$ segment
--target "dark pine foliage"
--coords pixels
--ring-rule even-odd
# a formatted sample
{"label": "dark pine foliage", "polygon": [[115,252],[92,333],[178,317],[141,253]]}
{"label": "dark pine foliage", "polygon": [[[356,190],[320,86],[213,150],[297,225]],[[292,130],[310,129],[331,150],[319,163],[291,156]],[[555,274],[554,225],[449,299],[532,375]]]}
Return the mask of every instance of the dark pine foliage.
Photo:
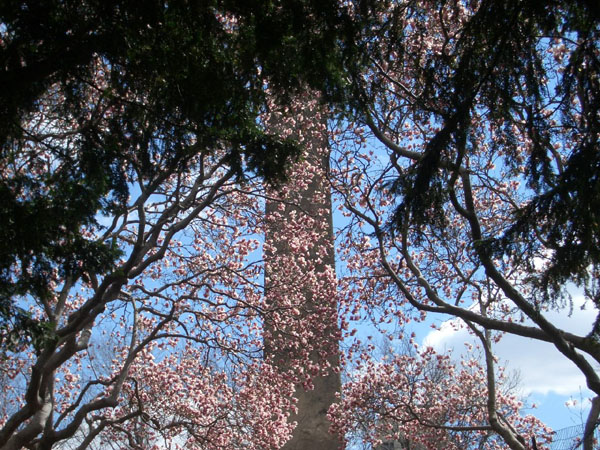
{"label": "dark pine foliage", "polygon": [[[444,226],[444,203],[448,201],[451,185],[458,175],[457,170],[475,144],[469,136],[472,111],[485,110],[489,118],[510,128],[511,124],[526,123],[525,132],[533,145],[526,161],[525,178],[536,193],[516,215],[503,236],[481,244],[497,255],[508,253],[520,258],[523,264],[530,264],[542,245],[553,252],[552,261],[544,274],[535,281],[535,294],[548,301],[560,293],[567,281],[590,282],[589,277],[600,265],[600,7],[593,1],[566,2],[558,1],[502,1],[484,0],[466,24],[451,54],[419,61],[420,70],[414,82],[420,94],[414,101],[414,109],[440,123],[440,131],[428,141],[422,158],[393,183],[392,187],[401,200],[391,227],[402,227],[406,222]],[[540,50],[541,39],[567,38],[572,44],[566,57],[566,66],[550,95],[545,83],[548,54]],[[557,167],[553,152],[552,132],[555,127],[568,130],[572,149],[562,167]],[[511,143],[508,131],[503,150],[508,155],[507,164],[521,165],[516,142]],[[399,58],[412,58],[402,52],[405,44],[402,30],[397,30],[395,43]],[[552,119],[545,116],[542,109],[553,94],[552,104],[560,105]],[[428,2],[424,16],[447,2]],[[426,7],[415,1],[413,11]],[[600,308],[600,293],[592,295]],[[385,32],[395,32],[391,22]],[[581,106],[574,109],[573,99]],[[369,103],[368,96],[363,96],[363,102]]]}
{"label": "dark pine foliage", "polygon": [[[322,91],[324,100],[340,102],[345,99],[347,72],[358,70],[361,61],[354,40],[360,17],[351,20],[334,0],[291,0],[287,1],[251,0],[166,1],[156,0],[44,0],[26,1],[6,0],[0,4],[0,160],[6,168],[30,151],[32,142],[49,155],[53,168],[41,174],[3,171],[0,184],[0,338],[8,342],[37,341],[48,327],[34,322],[18,305],[19,298],[49,295],[48,272],[58,269],[62,275],[76,280],[86,272],[107,273],[119,253],[108,244],[97,243],[81,235],[82,226],[93,224],[98,213],[110,213],[124,206],[132,176],[150,184],[164,173],[190,170],[190,161],[199,152],[225,146],[229,151],[229,162],[241,178],[248,169],[272,181],[281,178],[286,161],[295,151],[295,144],[266,133],[256,117],[266,108],[264,79],[268,79],[272,93],[285,101],[297,90],[309,86]],[[57,118],[69,118],[76,123],[75,148],[66,150],[26,131],[28,117],[41,111]],[[104,69],[104,88],[90,105],[90,87],[98,75],[99,63]],[[218,18],[229,14],[238,20],[233,28]],[[150,163],[159,155],[162,168]],[[368,1],[357,9],[367,13]]]}

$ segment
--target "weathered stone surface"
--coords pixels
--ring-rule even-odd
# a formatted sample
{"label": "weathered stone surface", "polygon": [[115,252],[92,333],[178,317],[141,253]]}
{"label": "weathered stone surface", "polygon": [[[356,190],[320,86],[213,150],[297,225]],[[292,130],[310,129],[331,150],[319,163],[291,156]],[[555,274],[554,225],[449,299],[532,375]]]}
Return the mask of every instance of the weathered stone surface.
{"label": "weathered stone surface", "polygon": [[[284,256],[291,251],[282,230],[301,213],[313,218],[319,237],[312,243],[308,256],[309,265],[313,265],[316,273],[335,270],[331,198],[329,186],[326,179],[329,161],[326,122],[318,113],[317,107],[314,105],[299,112],[302,120],[296,122],[298,136],[302,133],[305,152],[300,165],[308,182],[303,189],[291,189],[287,192],[279,193],[280,200],[268,200],[266,206],[267,216],[278,211],[280,220],[273,222],[265,237],[274,250],[274,256]],[[296,393],[298,413],[291,416],[290,420],[298,422],[292,438],[285,446],[284,450],[339,450],[342,444],[338,436],[329,433],[328,408],[336,399],[336,394],[341,388],[340,374],[331,370],[327,376],[318,376],[313,379],[314,389],[306,391],[301,385],[297,387]],[[312,361],[317,361],[319,350],[331,353],[327,358],[332,367],[339,368],[339,357],[337,353],[339,334],[337,322],[335,296],[331,298],[316,298],[309,285],[303,289],[303,309],[309,317],[313,311],[328,307],[333,313],[320,316],[319,328],[325,320],[326,331],[322,344],[315,349],[310,356]],[[283,369],[289,362],[287,354],[276,353],[271,355]],[[272,129],[281,129],[283,125],[278,121],[286,119],[276,119],[271,122]],[[269,357],[270,347],[269,342],[265,342],[265,352]],[[277,270],[267,264],[267,278],[270,270]],[[269,299],[269,287],[267,282],[265,287]]]}

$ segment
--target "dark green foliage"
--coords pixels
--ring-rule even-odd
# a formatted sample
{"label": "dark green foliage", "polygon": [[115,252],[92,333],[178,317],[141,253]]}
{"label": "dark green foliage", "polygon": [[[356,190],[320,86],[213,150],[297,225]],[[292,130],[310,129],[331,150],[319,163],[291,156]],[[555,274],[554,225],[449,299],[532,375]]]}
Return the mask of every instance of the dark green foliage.
{"label": "dark green foliage", "polygon": [[[411,86],[417,94],[412,108],[441,126],[439,131],[427,142],[423,158],[392,185],[401,200],[392,227],[402,227],[408,219],[413,223],[443,226],[444,210],[457,169],[478,142],[468,134],[474,112],[484,112],[486,119],[505,125],[505,134],[499,144],[489,143],[506,155],[506,165],[526,165],[525,178],[535,194],[507,226],[505,234],[486,244],[498,255],[508,253],[519,258],[524,265],[530,264],[542,246],[552,251],[552,262],[543,276],[534,281],[536,292],[546,300],[563,289],[567,281],[587,282],[590,267],[600,265],[600,64],[600,17],[597,2],[523,1],[484,1],[465,26],[451,53],[428,57],[410,65],[420,68]],[[546,83],[548,65],[552,57],[543,51],[543,39],[563,38],[570,42],[564,72]],[[561,168],[557,165],[553,146],[556,130],[566,134],[572,146]],[[531,142],[529,155],[517,154],[518,143],[511,134],[510,127],[516,123]],[[403,52],[402,29],[396,35],[399,58],[412,58]],[[445,2],[429,3],[424,18]],[[557,112],[550,118],[543,112],[549,103]]]}
{"label": "dark green foliage", "polygon": [[[7,1],[0,4],[0,158],[2,173],[0,184],[0,330],[19,324],[34,331],[26,314],[16,306],[17,298],[44,298],[50,289],[49,273],[56,269],[63,278],[77,279],[86,273],[105,274],[118,256],[118,250],[80,235],[82,227],[94,225],[98,213],[110,214],[123,208],[132,182],[152,183],[169,173],[191,170],[190,162],[198,153],[208,154],[217,147],[229,149],[229,163],[241,178],[249,170],[272,181],[282,178],[286,162],[296,151],[295,145],[265,132],[257,117],[267,107],[264,80],[268,79],[270,92],[284,101],[297,90],[309,86],[323,92],[323,98],[330,101],[345,99],[347,71],[357,70],[360,62],[353,37],[360,24],[349,18],[336,1],[293,0],[289,1],[218,0],[202,1],[57,0]],[[27,123],[40,115],[66,127],[47,130]],[[219,15],[233,15],[238,20],[232,27],[219,19]],[[42,153],[51,164],[39,168]],[[19,170],[24,163],[31,170]]]}
{"label": "dark green foliage", "polygon": [[6,303],[0,304],[0,358],[4,358],[8,357],[7,353],[20,351],[25,346],[31,345],[38,354],[49,342],[55,338],[52,331],[52,325],[48,322],[42,322],[32,319],[29,313],[21,308]]}

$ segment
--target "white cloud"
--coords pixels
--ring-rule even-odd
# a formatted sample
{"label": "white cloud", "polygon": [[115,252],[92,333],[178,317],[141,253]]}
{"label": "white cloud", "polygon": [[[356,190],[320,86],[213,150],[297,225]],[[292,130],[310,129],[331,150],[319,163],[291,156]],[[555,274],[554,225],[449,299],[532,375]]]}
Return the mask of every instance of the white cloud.
{"label": "white cloud", "polygon": [[[552,344],[512,335],[505,335],[499,343],[495,345],[494,350],[500,361],[504,365],[510,370],[517,370],[520,374],[520,388],[524,394],[534,393],[543,395],[553,392],[559,395],[578,395],[585,386],[585,380],[583,376],[573,363],[561,354]],[[455,355],[466,354],[465,342],[475,343],[475,340],[464,328],[457,330],[450,320],[442,324],[439,330],[432,331],[423,339],[423,345],[428,345],[439,351],[447,349],[453,349]],[[562,329],[578,334],[584,334],[588,333],[595,318],[596,311],[589,305],[586,309],[582,310],[583,296],[575,296],[573,313],[569,316],[567,311],[547,313],[548,319]]]}

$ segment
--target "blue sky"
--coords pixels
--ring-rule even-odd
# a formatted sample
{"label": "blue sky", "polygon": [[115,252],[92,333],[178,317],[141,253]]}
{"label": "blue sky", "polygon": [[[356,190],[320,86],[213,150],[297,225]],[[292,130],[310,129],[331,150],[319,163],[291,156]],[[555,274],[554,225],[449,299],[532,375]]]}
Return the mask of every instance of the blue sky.
{"label": "blue sky", "polygon": [[[520,390],[530,403],[535,403],[538,407],[524,412],[533,414],[555,430],[584,422],[589,405],[588,400],[592,394],[585,386],[585,381],[579,370],[551,344],[506,334],[494,349],[501,363],[510,370],[518,371],[520,378]],[[596,311],[589,305],[585,305],[582,296],[573,290],[573,309],[570,315],[568,309],[548,312],[547,317],[556,325],[567,331],[579,334],[585,334],[590,330]],[[437,350],[452,349],[457,356],[465,350],[464,343],[474,339],[464,330],[456,331],[447,323],[438,331],[432,331],[423,336],[422,343],[433,346]]]}

